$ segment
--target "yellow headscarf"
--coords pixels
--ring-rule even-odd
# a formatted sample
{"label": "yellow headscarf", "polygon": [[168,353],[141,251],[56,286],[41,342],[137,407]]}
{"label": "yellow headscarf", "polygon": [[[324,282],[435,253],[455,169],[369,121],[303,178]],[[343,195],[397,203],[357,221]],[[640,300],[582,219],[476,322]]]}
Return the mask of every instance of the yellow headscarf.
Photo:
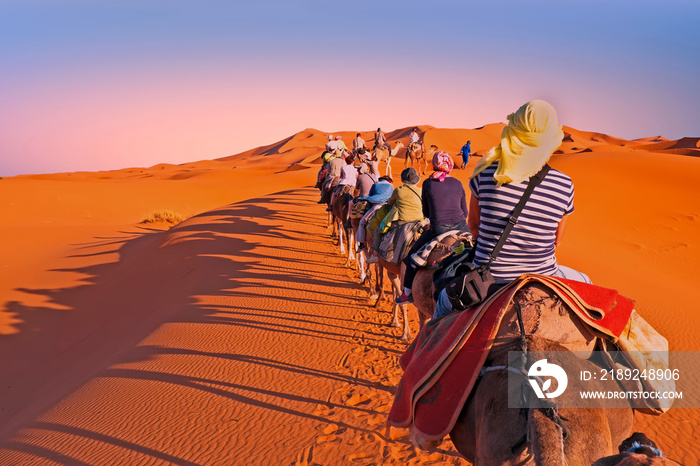
{"label": "yellow headscarf", "polygon": [[472,178],[476,176],[493,163],[498,161],[498,167],[494,175],[498,186],[511,182],[518,182],[528,179],[539,171],[547,162],[552,154],[561,144],[564,134],[558,123],[556,111],[551,104],[542,100],[533,100],[520,107],[515,113],[508,115],[508,124],[502,131],[500,144],[487,152],[476,166]]}

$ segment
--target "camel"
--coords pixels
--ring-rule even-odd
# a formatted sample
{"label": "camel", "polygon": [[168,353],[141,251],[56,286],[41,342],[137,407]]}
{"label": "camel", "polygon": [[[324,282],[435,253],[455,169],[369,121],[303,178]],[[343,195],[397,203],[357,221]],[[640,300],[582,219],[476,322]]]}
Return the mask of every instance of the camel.
{"label": "camel", "polygon": [[[421,329],[432,316],[435,308],[435,301],[433,297],[434,286],[432,280],[432,274],[436,268],[431,266],[419,269],[413,283],[414,304],[418,311],[419,323]],[[393,298],[395,299],[402,293],[403,271],[402,260],[398,264],[390,263],[381,258],[378,262],[379,266],[377,273],[377,279],[383,281],[383,270],[385,270],[392,285]],[[438,262],[451,253],[451,247],[458,239],[454,236],[447,236],[435,247],[429,256],[427,263],[432,264]],[[410,340],[412,336],[408,326],[407,311],[407,305],[394,305],[394,311],[391,327],[399,327],[398,315],[400,307],[403,315],[404,324],[402,340]],[[382,285],[377,285],[378,296],[375,308],[384,297]]]}
{"label": "camel", "polygon": [[[418,143],[413,143],[408,146],[405,159],[404,168],[409,167],[407,166],[413,167],[414,161],[415,160],[418,167],[418,173],[422,175],[426,173],[429,164],[428,159],[432,160],[432,156],[437,150],[437,146],[432,144],[427,151],[424,151],[422,145]],[[420,169],[421,163],[423,166],[422,170]]]}
{"label": "camel", "polygon": [[[375,286],[370,285],[372,299],[376,296],[375,309],[386,298],[383,285],[384,275],[385,270],[392,287],[392,293],[391,298],[392,302],[400,295],[402,290],[401,285],[402,281],[401,264],[401,260],[396,263],[389,262],[380,257],[376,263]],[[399,305],[394,303],[392,321],[390,325],[393,327],[400,327],[399,316],[399,309],[403,316],[403,326],[401,340],[406,341],[410,340],[412,336],[409,325],[407,304]],[[427,319],[419,319],[420,323],[421,330]],[[362,257],[359,262],[364,263],[364,251],[361,251]],[[366,276],[362,265],[361,279]],[[367,235],[368,239],[372,237],[371,233]],[[357,222],[359,228],[359,218]]]}
{"label": "camel", "polygon": [[[380,257],[378,263],[377,281],[378,295],[375,307],[384,299],[383,280],[383,271],[386,271],[392,287],[392,302],[400,295],[402,290],[401,285],[402,279],[400,263],[396,264],[388,262]],[[393,315],[391,325],[393,327],[400,327],[399,318],[399,308],[403,316],[403,328],[401,340],[406,341],[410,340],[412,336],[409,325],[407,308],[407,304],[400,305],[395,303],[393,305]],[[419,319],[421,330],[427,319]]]}
{"label": "camel", "polygon": [[[322,201],[326,204],[329,209],[327,209],[328,214],[326,227],[329,227],[333,225],[333,215],[331,205],[332,195],[335,188],[338,184],[339,179],[336,178],[331,181],[330,185],[326,186],[327,180],[322,181],[320,186],[321,196]],[[335,238],[335,229],[332,234]]]}
{"label": "camel", "polygon": [[[460,454],[476,465],[585,465],[590,465],[599,458],[611,454],[615,446],[628,436],[632,429],[633,411],[631,407],[619,408],[603,408],[602,403],[594,408],[556,408],[548,410],[534,408],[520,409],[508,407],[508,371],[497,369],[484,374],[475,387],[450,434],[453,443]],[[555,342],[535,335],[527,337],[527,351],[567,352],[566,348]],[[513,345],[506,345],[491,351],[486,364],[495,367],[508,364],[508,350],[517,350]],[[581,370],[599,370],[599,366],[589,361],[569,357],[567,368],[571,374]],[[569,377],[569,385],[566,391],[555,400],[563,405],[570,396],[578,396],[578,390],[583,382],[574,377]],[[585,390],[606,390],[611,389],[602,381],[587,382]],[[578,367],[572,367],[572,359],[577,362]],[[551,357],[555,364],[559,360]]]}
{"label": "camel", "polygon": [[373,151],[373,157],[379,162],[386,162],[386,167],[385,176],[392,177],[390,164],[391,158],[396,156],[400,149],[404,147],[403,143],[397,141],[395,145],[394,149],[390,150],[385,148],[381,148],[375,147]]}
{"label": "camel", "polygon": [[[360,269],[360,285],[364,284],[368,280],[370,284],[370,299],[376,299],[378,296],[378,292],[372,285],[370,274],[371,267],[367,260],[366,252],[364,249],[357,252],[356,269]],[[357,234],[361,217],[357,218],[352,218],[351,216],[350,221],[354,240],[353,247],[357,247]],[[378,263],[374,263],[374,268],[376,274],[378,271]]]}
{"label": "camel", "polygon": [[339,248],[339,254],[346,254],[346,242],[347,244],[347,260],[345,265],[349,265],[355,258],[355,239],[354,231],[349,226],[349,201],[351,198],[351,192],[345,189],[341,192],[332,196],[330,206],[333,219],[333,233],[337,232]]}
{"label": "camel", "polygon": [[[536,409],[522,410],[508,408],[508,371],[499,369],[484,373],[473,390],[450,434],[453,444],[464,457],[475,464],[547,464],[558,465],[591,464],[597,459],[612,453],[613,446],[618,444],[631,432],[633,416],[631,408],[605,409],[601,407],[594,408],[558,409],[569,432],[563,439],[561,428],[541,411]],[[529,351],[577,351],[579,355],[592,356],[597,339],[562,303],[555,293],[540,284],[530,282],[518,291],[513,302],[507,310],[485,363],[485,367],[507,366],[507,352],[521,349],[521,333],[515,308],[520,307]],[[415,303],[423,315],[432,311],[434,305],[427,304],[432,298],[432,276],[425,270],[422,285],[417,286],[414,280],[414,295],[422,286],[425,299]],[[581,360],[582,367],[573,370],[599,370],[591,361]],[[414,441],[423,447],[432,448],[439,442],[422,440],[418,438]],[[578,393],[575,381],[568,380],[574,390],[567,389],[567,394]],[[587,385],[586,390],[603,389],[593,385]]]}

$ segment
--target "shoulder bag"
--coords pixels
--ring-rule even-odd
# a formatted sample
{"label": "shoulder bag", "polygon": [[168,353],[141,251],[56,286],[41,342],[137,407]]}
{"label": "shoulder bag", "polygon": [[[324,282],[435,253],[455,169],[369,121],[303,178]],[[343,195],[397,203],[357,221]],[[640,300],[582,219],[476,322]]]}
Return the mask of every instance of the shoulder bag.
{"label": "shoulder bag", "polygon": [[497,243],[493,249],[486,264],[478,266],[470,262],[460,264],[460,269],[465,270],[462,275],[458,276],[448,283],[445,288],[448,298],[455,310],[463,310],[476,305],[480,303],[499,288],[490,270],[490,265],[497,256],[504,245],[527,201],[536,186],[544,179],[550,168],[546,163],[543,168],[531,178],[527,187],[520,200],[514,209]]}

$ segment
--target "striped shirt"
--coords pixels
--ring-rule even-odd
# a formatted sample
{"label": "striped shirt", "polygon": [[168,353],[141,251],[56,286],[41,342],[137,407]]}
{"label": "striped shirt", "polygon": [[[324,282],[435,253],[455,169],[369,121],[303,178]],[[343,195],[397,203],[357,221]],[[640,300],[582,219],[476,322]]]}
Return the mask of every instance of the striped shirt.
{"label": "striped shirt", "polygon": [[[499,254],[491,265],[491,271],[497,283],[507,283],[526,273],[550,275],[559,270],[555,255],[555,237],[558,225],[563,216],[570,214],[574,211],[574,188],[571,178],[557,170],[551,169],[540,185],[535,188]],[[498,165],[494,163],[476,177],[470,180],[469,186],[472,193],[478,200],[481,211],[475,264],[480,265],[487,263],[490,254],[501,235],[513,210],[527,187],[529,179],[518,183],[508,183],[498,187],[493,176]]]}

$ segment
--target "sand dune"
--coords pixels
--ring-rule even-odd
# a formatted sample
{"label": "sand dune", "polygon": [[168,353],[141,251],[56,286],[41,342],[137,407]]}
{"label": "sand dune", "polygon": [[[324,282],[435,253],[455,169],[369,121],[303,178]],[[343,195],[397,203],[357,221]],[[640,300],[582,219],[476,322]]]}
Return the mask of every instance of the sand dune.
{"label": "sand dune", "polygon": [[[401,373],[396,360],[406,346],[397,339],[398,330],[389,328],[389,303],[372,309],[355,271],[344,267],[324,227],[325,214],[313,189],[320,151],[328,133],[308,129],[276,143],[218,160],[90,173],[85,172],[0,179],[4,247],[0,252],[0,370],[3,384],[0,400],[0,465],[35,464],[464,464],[447,441],[438,452],[421,452],[412,447],[406,431],[394,430],[385,438],[384,421]],[[700,317],[694,308],[700,299],[695,270],[700,254],[700,199],[695,193],[700,180],[700,158],[671,153],[676,150],[693,151],[693,137],[672,142],[656,136],[632,141],[566,127],[569,137],[551,163],[574,178],[577,205],[558,255],[559,261],[588,273],[596,284],[616,289],[637,302],[637,310],[669,340],[672,350],[700,351]],[[700,464],[694,443],[700,410],[685,408],[657,417],[638,415],[634,421],[672,457],[687,464]],[[455,154],[467,138],[475,151],[484,151],[498,142],[502,123],[475,129],[443,129],[419,125],[427,142]],[[176,227],[139,225],[139,221],[156,209],[169,209],[191,217]],[[411,127],[387,132],[390,142],[407,142]],[[465,183],[478,157],[474,157],[466,170],[453,173]],[[341,131],[344,140],[349,146],[355,131]],[[393,161],[394,174],[402,168],[403,160]],[[374,132],[362,132],[363,139],[370,141]]]}

